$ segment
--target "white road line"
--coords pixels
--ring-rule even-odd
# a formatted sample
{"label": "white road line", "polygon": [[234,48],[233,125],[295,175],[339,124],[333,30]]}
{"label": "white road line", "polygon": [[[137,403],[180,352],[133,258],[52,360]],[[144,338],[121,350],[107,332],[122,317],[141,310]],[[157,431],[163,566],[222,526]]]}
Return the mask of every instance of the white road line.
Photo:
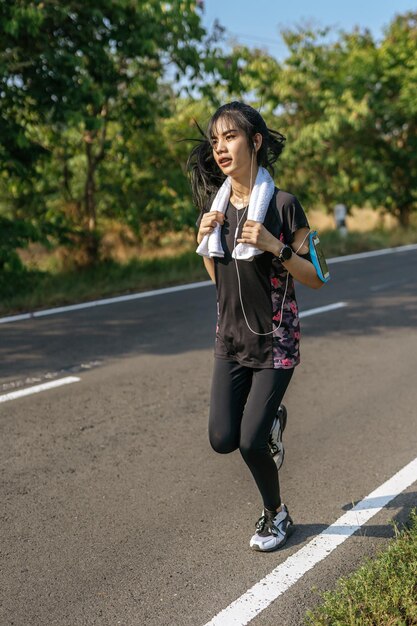
{"label": "white road line", "polygon": [[300,550],[291,556],[211,620],[204,626],[243,626],[247,624],[301,578],[308,571],[327,556],[375,515],[392,500],[417,480],[417,457],[337,520]]}
{"label": "white road line", "polygon": [[212,281],[203,281],[201,282],[193,283],[143,292],[122,296],[103,299],[82,303],[27,313],[0,318],[0,324],[5,323],[18,321],[47,316],[60,313],[68,312],[116,303],[124,302],[178,292],[213,285]]}
{"label": "white road line", "polygon": [[81,379],[77,377],[70,376],[64,378],[30,387],[16,391],[1,395],[0,396],[0,403],[5,402],[41,392],[50,389],[80,381]]}
{"label": "white road line", "polygon": [[[41,384],[18,391],[7,393],[9,394],[0,395],[0,403],[30,394],[64,384],[81,380],[75,377],[67,377],[50,383]],[[336,303],[303,311],[299,313],[299,317],[302,318],[339,309],[348,305],[344,302]],[[92,365],[99,364],[99,362],[92,361]],[[86,368],[91,364],[85,364],[84,367]]]}
{"label": "white road line", "polygon": [[332,258],[328,260],[328,264],[332,264],[361,259],[380,256],[387,254],[393,254],[401,252],[413,251],[417,250],[417,244],[409,244],[402,246],[396,247],[365,252],[348,255],[337,257]]}
{"label": "white road line", "polygon": [[[0,324],[25,320],[62,313],[112,304],[140,299],[203,287],[214,286],[212,281],[203,281],[201,282],[193,283],[138,293],[86,302],[78,304],[59,307],[38,311],[19,314],[0,318]],[[339,263],[343,262],[388,254],[417,250],[417,243],[403,246],[379,250],[332,258],[328,260],[329,264]]]}
{"label": "white road line", "polygon": [[299,317],[302,318],[317,314],[323,313],[329,311],[336,310],[344,307],[348,304],[344,302],[339,302],[333,304],[327,305],[320,307],[315,308],[300,312]]}

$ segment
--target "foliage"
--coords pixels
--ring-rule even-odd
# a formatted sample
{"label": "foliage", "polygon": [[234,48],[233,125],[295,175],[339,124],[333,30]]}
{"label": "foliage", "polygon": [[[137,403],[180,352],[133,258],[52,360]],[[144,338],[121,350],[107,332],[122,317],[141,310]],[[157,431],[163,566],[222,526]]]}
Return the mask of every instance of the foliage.
{"label": "foliage", "polygon": [[[35,207],[29,215],[48,220],[51,214],[61,210],[75,224],[92,231],[90,245],[95,241],[98,214],[97,191],[108,191],[103,181],[109,181],[114,190],[117,183],[107,177],[111,167],[106,161],[112,152],[112,162],[126,163],[135,175],[134,195],[148,199],[136,206],[136,212],[149,211],[169,200],[173,188],[165,184],[157,197],[148,182],[155,178],[155,169],[142,168],[132,161],[141,152],[143,135],[158,143],[158,122],[171,114],[172,90],[162,84],[168,72],[185,81],[187,90],[192,91],[208,72],[213,81],[204,90],[209,98],[217,86],[237,80],[234,62],[225,59],[216,43],[222,32],[219,28],[208,36],[201,24],[201,2],[194,0],[175,0],[171,2],[111,0],[83,4],[76,0],[12,1],[0,0],[3,51],[0,55],[0,117],[1,121],[0,164],[6,174],[0,182],[8,197],[7,210],[16,213],[22,205],[26,214]],[[124,203],[120,202],[119,210],[123,214]],[[32,207],[25,201],[30,195]],[[98,254],[92,245],[92,255]]]}
{"label": "foliage", "polygon": [[29,241],[39,241],[40,235],[36,228],[31,224],[22,220],[14,222],[4,217],[0,216],[0,294],[6,299],[27,288],[29,275],[21,261],[16,249],[27,246]]}
{"label": "foliage", "polygon": [[343,202],[349,206],[384,206],[396,215],[405,227],[409,224],[410,214],[417,209],[416,181],[417,177],[417,122],[416,99],[417,55],[417,13],[409,13],[393,19],[380,43],[375,42],[369,31],[340,32],[336,41],[330,40],[330,30],[299,29],[282,33],[290,53],[282,64],[260,51],[240,50],[245,62],[244,78],[246,90],[256,94],[258,102],[263,103],[269,122],[281,128],[289,140],[284,158],[281,177],[283,184],[301,196],[310,205],[321,205],[330,209],[336,202]]}
{"label": "foliage", "polygon": [[[88,263],[99,261],[101,232],[108,219],[127,224],[139,239],[159,243],[164,232],[193,227],[195,216],[184,168],[191,144],[183,139],[198,138],[194,118],[204,126],[213,108],[233,96],[255,101],[271,126],[281,129],[288,138],[287,147],[278,165],[278,184],[301,197],[306,206],[323,206],[330,210],[334,204],[384,206],[407,225],[417,204],[416,177],[417,127],[417,13],[398,15],[387,28],[383,40],[376,43],[368,31],[331,33],[329,29],[299,29],[282,33],[289,53],[282,63],[261,51],[238,47],[229,55],[220,49],[225,30],[217,23],[210,34],[201,25],[203,1],[177,0],[167,3],[154,0],[101,0],[83,4],[76,0],[0,0],[0,24],[3,45],[0,54],[0,216],[25,227],[26,242],[33,240],[33,228],[42,233],[49,229],[48,241],[61,241],[64,231],[73,245],[86,250],[78,257]],[[19,266],[12,236],[7,243],[8,271]]]}
{"label": "foliage", "polygon": [[21,260],[17,250],[27,248],[29,244],[37,242],[49,249],[53,243],[71,244],[71,232],[63,225],[56,222],[45,223],[40,227],[31,221],[22,219],[11,219],[0,214],[0,297],[5,298],[12,297],[26,290],[38,275],[37,271],[29,272]]}
{"label": "foliage", "polygon": [[140,137],[133,134],[125,144],[116,145],[111,149],[107,163],[103,165],[100,175],[101,198],[100,203],[102,216],[113,216],[126,222],[142,240],[147,239],[157,243],[166,231],[180,230],[195,223],[195,208],[192,206],[188,183],[185,173],[185,163],[192,144],[185,140],[196,135],[193,118],[200,119],[207,116],[208,104],[206,100],[195,102],[176,99],[172,93],[167,93],[166,99],[171,115],[157,120],[155,126],[151,131],[141,133]]}

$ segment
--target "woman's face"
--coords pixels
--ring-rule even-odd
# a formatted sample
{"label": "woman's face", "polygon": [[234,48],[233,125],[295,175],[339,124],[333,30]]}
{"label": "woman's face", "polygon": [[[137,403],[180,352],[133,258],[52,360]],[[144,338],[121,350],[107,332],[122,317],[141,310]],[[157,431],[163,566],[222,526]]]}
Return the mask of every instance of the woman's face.
{"label": "woman's face", "polygon": [[[211,141],[213,148],[213,156],[218,166],[225,175],[233,177],[247,175],[250,169],[252,155],[248,145],[247,135],[230,120],[226,118],[220,118],[213,129],[211,137]],[[257,159],[254,159],[255,164]]]}

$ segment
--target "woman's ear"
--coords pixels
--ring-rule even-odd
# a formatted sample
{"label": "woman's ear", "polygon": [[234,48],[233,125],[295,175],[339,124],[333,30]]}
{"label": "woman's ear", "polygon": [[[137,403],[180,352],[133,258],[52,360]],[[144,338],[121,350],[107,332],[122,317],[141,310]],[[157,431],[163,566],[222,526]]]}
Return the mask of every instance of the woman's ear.
{"label": "woman's ear", "polygon": [[256,133],[253,138],[253,148],[257,153],[260,148],[262,144],[263,138],[261,133]]}

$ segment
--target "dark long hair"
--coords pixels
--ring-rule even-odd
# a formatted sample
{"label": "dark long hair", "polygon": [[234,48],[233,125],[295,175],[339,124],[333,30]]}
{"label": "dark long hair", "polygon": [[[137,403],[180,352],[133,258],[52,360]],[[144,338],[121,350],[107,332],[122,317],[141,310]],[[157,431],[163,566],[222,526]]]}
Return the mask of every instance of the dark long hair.
{"label": "dark long hair", "polygon": [[211,140],[212,134],[219,120],[223,119],[232,123],[232,127],[242,130],[246,135],[249,149],[253,151],[253,138],[259,132],[263,139],[262,144],[257,153],[257,164],[269,170],[273,177],[274,171],[274,164],[283,150],[285,142],[285,137],[277,131],[269,129],[259,112],[252,107],[242,102],[234,101],[220,107],[211,118],[205,133],[196,121],[196,125],[202,136],[191,152],[187,161],[187,169],[192,189],[193,201],[200,210],[208,210],[208,205],[226,178],[214,160]]}

